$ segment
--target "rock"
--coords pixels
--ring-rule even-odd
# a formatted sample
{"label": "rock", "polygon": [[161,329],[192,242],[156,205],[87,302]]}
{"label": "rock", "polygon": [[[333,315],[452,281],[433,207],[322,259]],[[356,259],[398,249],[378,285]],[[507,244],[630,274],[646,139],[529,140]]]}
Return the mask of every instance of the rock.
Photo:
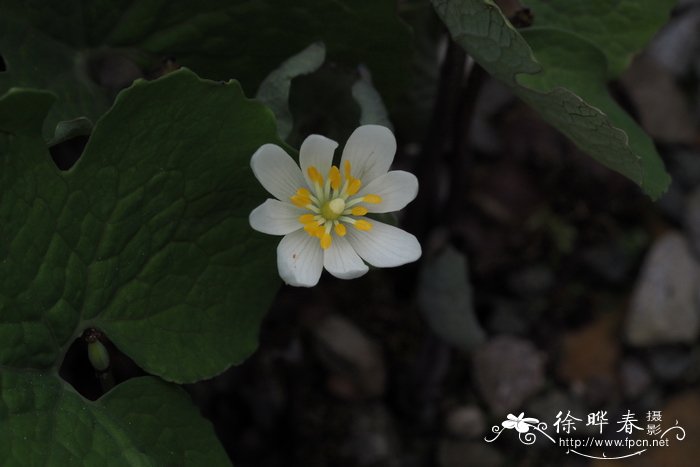
{"label": "rock", "polygon": [[[634,252],[630,252],[629,244],[621,242],[602,244],[591,246],[584,249],[581,253],[581,257],[585,265],[595,274],[610,284],[621,285],[626,282],[630,274],[635,257]],[[637,239],[630,239],[633,241]]]}
{"label": "rock", "polygon": [[634,346],[649,346],[657,344],[692,342],[697,338],[700,332],[700,314],[697,307],[697,285],[700,274],[687,242],[684,237],[677,233],[668,233],[656,241],[646,258],[639,278],[634,291],[625,326],[625,338]]}
{"label": "rock", "polygon": [[653,350],[649,358],[650,365],[654,373],[660,381],[668,383],[679,381],[683,377],[685,372],[690,368],[691,360],[691,356],[689,352],[683,349],[677,348],[661,348]]}
{"label": "rock", "polygon": [[504,459],[498,450],[482,441],[469,441],[469,442],[450,440],[448,439],[441,442],[439,450],[439,467],[498,467],[503,465]]}
{"label": "rock", "polygon": [[435,334],[447,343],[467,353],[485,341],[485,335],[475,313],[473,302],[473,292],[467,271],[467,258],[453,247],[448,246],[435,256],[425,260],[420,275],[417,292],[417,300],[423,317]]}
{"label": "rock", "polygon": [[445,421],[446,429],[449,434],[455,437],[465,439],[472,439],[482,437],[486,428],[486,424],[484,416],[482,412],[477,406],[472,405],[470,406],[461,406],[453,408],[446,416]]}
{"label": "rock", "polygon": [[[681,169],[674,169],[669,170],[673,181],[666,191],[658,201],[657,204],[663,214],[676,223],[681,224],[684,220],[685,212],[686,196],[681,185],[682,185],[682,179],[675,176]],[[696,176],[691,173],[686,173],[686,178],[693,178]]]}
{"label": "rock", "polygon": [[554,282],[554,276],[550,268],[545,265],[532,265],[510,274],[508,281],[508,285],[510,290],[519,295],[525,297],[530,297],[545,294],[552,286]]}
{"label": "rock", "polygon": [[[677,192],[688,191],[700,184],[700,152],[689,148],[674,148],[674,150],[670,151],[665,155],[668,160],[668,164],[670,173],[674,182],[669,188]],[[685,203],[679,203],[680,206]]]}
{"label": "rock", "polygon": [[354,411],[354,419],[350,422],[349,431],[344,441],[340,447],[340,457],[349,463],[345,465],[355,465],[359,467],[380,465],[392,466],[397,465],[398,450],[397,445],[397,437],[391,417],[384,405],[374,404]]}
{"label": "rock", "polygon": [[[700,186],[688,194],[684,216],[684,221],[685,229],[689,238],[690,245],[697,258],[700,258]],[[700,158],[700,154],[696,155]]]}
{"label": "rock", "polygon": [[380,347],[370,339],[355,325],[340,315],[334,314],[329,314],[311,325],[311,331],[314,338],[320,359],[329,372],[328,383],[329,390],[338,397],[349,399],[359,399],[377,397],[384,393],[386,380],[385,365]]}
{"label": "rock", "polygon": [[489,314],[488,328],[490,332],[494,334],[525,335],[529,332],[531,326],[529,320],[532,317],[522,309],[522,304],[516,301],[505,299],[495,299],[493,306],[493,311]]}
{"label": "rock", "polygon": [[615,314],[608,313],[602,316],[587,326],[573,332],[567,333],[563,339],[561,355],[557,368],[559,376],[594,404],[602,402],[609,397],[614,390],[616,385],[618,364],[620,352],[620,344],[617,335],[618,324],[619,320]]}
{"label": "rock", "polygon": [[671,74],[648,55],[643,54],[634,59],[630,67],[620,77],[621,81],[626,88],[639,114],[642,126],[655,140],[677,143],[692,144],[696,137],[695,127],[686,98]]}
{"label": "rock", "polygon": [[620,376],[623,394],[629,398],[638,398],[650,387],[652,380],[650,373],[647,369],[639,360],[630,358],[622,362],[620,372]]}
{"label": "rock", "polygon": [[698,64],[698,54],[700,47],[700,9],[693,9],[686,14],[680,15],[667,24],[651,43],[648,49],[652,57],[678,77],[683,76]]}
{"label": "rock", "polygon": [[507,336],[499,336],[486,343],[475,352],[473,360],[476,383],[481,395],[485,399],[493,413],[498,416],[504,416],[509,412],[519,409],[526,400],[540,390],[545,383],[544,370],[544,357],[529,340]]}

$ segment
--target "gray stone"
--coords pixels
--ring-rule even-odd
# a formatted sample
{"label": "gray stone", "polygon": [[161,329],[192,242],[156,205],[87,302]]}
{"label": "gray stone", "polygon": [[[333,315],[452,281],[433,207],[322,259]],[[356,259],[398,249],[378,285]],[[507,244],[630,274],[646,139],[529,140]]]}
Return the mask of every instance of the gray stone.
{"label": "gray stone", "polygon": [[544,355],[528,340],[507,336],[500,336],[491,340],[477,350],[473,358],[475,378],[479,391],[495,415],[504,416],[509,412],[520,409],[523,403],[542,388],[545,382],[544,369]]}
{"label": "gray stone", "polygon": [[700,313],[697,307],[699,269],[684,237],[677,233],[668,233],[656,241],[646,258],[633,294],[625,325],[625,337],[634,346],[649,346],[658,344],[692,342],[697,338],[700,332]]}
{"label": "gray stone", "polygon": [[477,406],[472,405],[470,406],[462,406],[456,407],[449,411],[445,418],[446,429],[449,434],[458,438],[467,439],[473,439],[482,437],[486,428],[486,424],[484,416],[482,412]]}
{"label": "gray stone", "polygon": [[459,441],[446,439],[441,442],[439,450],[439,463],[440,467],[498,467],[502,465],[504,460],[502,455],[493,447],[482,441]]}
{"label": "gray stone", "polygon": [[653,351],[649,358],[650,365],[654,373],[661,382],[675,382],[681,380],[685,372],[690,368],[691,360],[690,352],[686,350],[678,348],[661,348]]}
{"label": "gray stone", "polygon": [[550,268],[545,265],[536,265],[528,266],[511,274],[508,279],[508,285],[510,290],[519,295],[525,297],[530,297],[545,294],[552,286],[554,282],[554,276]]}
{"label": "gray stone", "polygon": [[638,398],[649,388],[652,382],[652,378],[648,370],[639,360],[630,358],[625,360],[622,364],[620,370],[620,378],[624,395],[629,398]]}
{"label": "gray stone", "polygon": [[347,399],[359,399],[375,397],[383,394],[386,381],[385,365],[380,347],[351,322],[339,315],[329,314],[319,321],[313,323],[311,331],[315,339],[316,347],[320,358],[329,373],[328,386],[330,391],[339,397]]}
{"label": "gray stone", "polygon": [[349,431],[343,443],[340,447],[340,454],[346,459],[359,467],[380,465],[385,466],[398,466],[398,445],[397,436],[392,419],[386,408],[379,404],[373,404],[353,411],[355,415],[349,426]]}
{"label": "gray stone", "polygon": [[[689,239],[689,243],[696,257],[700,257],[700,187],[698,187],[687,196],[684,218],[685,229]],[[700,154],[695,155],[700,159]]]}
{"label": "gray stone", "polygon": [[649,52],[658,62],[662,64],[676,76],[681,77],[695,66],[700,48],[700,10],[696,9],[686,14],[680,15],[669,22],[655,38],[649,47]]}

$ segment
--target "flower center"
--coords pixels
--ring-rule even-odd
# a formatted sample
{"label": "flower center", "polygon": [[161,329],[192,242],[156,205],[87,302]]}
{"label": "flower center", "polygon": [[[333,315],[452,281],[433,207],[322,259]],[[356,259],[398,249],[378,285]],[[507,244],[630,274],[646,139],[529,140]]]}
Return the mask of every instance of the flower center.
{"label": "flower center", "polygon": [[331,246],[333,232],[340,237],[346,236],[347,231],[346,223],[362,231],[367,231],[371,229],[371,223],[365,219],[356,217],[367,215],[368,209],[360,203],[371,204],[376,204],[382,201],[380,196],[372,194],[357,196],[362,184],[360,180],[352,176],[350,163],[346,160],[343,175],[337,166],[332,166],[325,180],[317,168],[312,166],[307,169],[307,174],[313,185],[310,189],[303,187],[298,189],[295,195],[289,198],[294,205],[308,211],[299,217],[299,221],[309,235],[319,237],[321,248],[326,249]]}
{"label": "flower center", "polygon": [[321,209],[321,214],[325,219],[330,220],[335,220],[339,218],[343,213],[345,209],[345,201],[341,198],[335,198],[331,200],[324,203]]}

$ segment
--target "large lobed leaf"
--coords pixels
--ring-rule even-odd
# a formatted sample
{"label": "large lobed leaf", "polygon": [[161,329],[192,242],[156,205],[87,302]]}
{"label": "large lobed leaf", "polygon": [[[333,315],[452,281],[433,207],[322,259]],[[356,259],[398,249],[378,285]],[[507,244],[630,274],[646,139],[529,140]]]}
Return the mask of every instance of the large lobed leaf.
{"label": "large lobed leaf", "polygon": [[316,41],[323,41],[327,45],[329,58],[350,64],[365,63],[370,69],[380,91],[391,100],[395,98],[406,83],[411,60],[410,31],[396,16],[395,3],[389,0],[301,0],[293,3],[283,0],[202,0],[197,2],[150,0],[104,0],[97,2],[78,0],[0,0],[0,54],[6,58],[7,72],[0,75],[0,95],[12,86],[47,88],[59,95],[59,102],[50,112],[44,128],[45,140],[52,137],[57,122],[84,116],[94,120],[106,110],[110,97],[92,81],[106,65],[115,68],[108,70],[109,77],[125,73],[122,78],[129,82],[129,62],[133,61],[147,71],[153,71],[164,57],[170,57],[207,78],[220,80],[237,79],[251,95],[267,75],[289,57]]}
{"label": "large lobed leaf", "polygon": [[184,391],[152,377],[144,377],[130,380],[118,386],[96,402],[87,401],[52,374],[2,369],[0,376],[0,465],[7,467],[52,466],[181,466],[225,466],[230,464],[224,451],[216,440],[212,426],[199,415]]}
{"label": "large lobed leaf", "polygon": [[246,99],[236,81],[224,84],[201,80],[185,68],[153,82],[139,81],[118,97],[112,109],[99,120],[80,160],[69,172],[57,171],[40,136],[41,124],[53,99],[46,91],[12,90],[0,100],[0,367],[45,369],[57,366],[66,347],[88,326],[102,329],[111,340],[145,370],[174,382],[188,382],[210,377],[247,357],[256,347],[259,324],[279,285],[275,265],[274,238],[256,234],[248,225],[248,213],[265,197],[248,166],[251,154],[263,143],[278,142],[273,115],[259,103]]}
{"label": "large lobed leaf", "polygon": [[575,7],[567,0],[554,0],[547,2],[534,2],[535,25],[539,25],[538,7],[542,9],[544,27],[531,28],[520,33],[514,29],[491,0],[431,0],[439,16],[447,26],[453,38],[491,74],[511,87],[515,93],[541,113],[546,120],[570,138],[584,151],[608,167],[635,181],[651,197],[656,199],[667,189],[670,179],[651,140],[608,94],[606,84],[609,77],[614,76],[645,43],[663,18],[667,16],[673,2],[665,0],[655,14],[638,15],[646,21],[643,25],[625,23],[629,28],[621,29],[620,14],[628,10],[633,0],[620,0],[610,14],[591,20],[603,8],[597,0],[587,7],[578,6],[587,13],[572,24],[576,33],[560,29],[567,26],[560,18],[572,12]]}

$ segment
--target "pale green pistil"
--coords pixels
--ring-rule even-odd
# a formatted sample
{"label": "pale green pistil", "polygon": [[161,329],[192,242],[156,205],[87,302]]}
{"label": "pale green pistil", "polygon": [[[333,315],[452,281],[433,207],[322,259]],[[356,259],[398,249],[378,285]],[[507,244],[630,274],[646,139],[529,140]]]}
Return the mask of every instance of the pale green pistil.
{"label": "pale green pistil", "polygon": [[345,209],[345,201],[340,198],[336,198],[326,202],[322,206],[321,211],[321,215],[327,220],[335,220],[339,218],[343,213]]}

